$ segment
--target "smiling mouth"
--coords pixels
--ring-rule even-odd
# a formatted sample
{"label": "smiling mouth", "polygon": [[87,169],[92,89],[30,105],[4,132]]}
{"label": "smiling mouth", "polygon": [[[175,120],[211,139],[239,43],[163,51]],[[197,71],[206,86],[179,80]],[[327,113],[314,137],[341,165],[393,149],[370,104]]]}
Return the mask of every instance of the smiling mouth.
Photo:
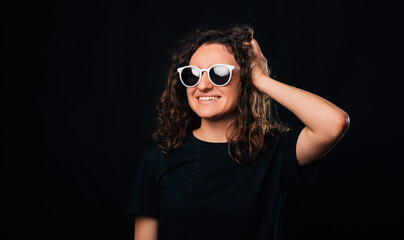
{"label": "smiling mouth", "polygon": [[201,101],[211,101],[219,99],[221,97],[215,96],[211,96],[213,97],[198,97],[198,100]]}

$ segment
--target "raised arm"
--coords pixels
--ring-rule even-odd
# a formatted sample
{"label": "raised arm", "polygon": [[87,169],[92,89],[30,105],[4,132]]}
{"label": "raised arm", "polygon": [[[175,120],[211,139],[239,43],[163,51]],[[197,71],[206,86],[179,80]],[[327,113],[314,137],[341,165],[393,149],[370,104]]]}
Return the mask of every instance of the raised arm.
{"label": "raised arm", "polygon": [[284,84],[269,77],[266,71],[266,59],[263,55],[256,40],[254,38],[251,42],[256,55],[261,60],[257,60],[253,65],[253,82],[256,88],[268,95],[273,99],[288,109],[298,117],[305,125],[299,136],[297,141],[296,152],[297,158],[299,165],[305,165],[317,160],[326,154],[343,136],[349,126],[349,117],[347,113],[332,103],[321,97],[312,93]]}

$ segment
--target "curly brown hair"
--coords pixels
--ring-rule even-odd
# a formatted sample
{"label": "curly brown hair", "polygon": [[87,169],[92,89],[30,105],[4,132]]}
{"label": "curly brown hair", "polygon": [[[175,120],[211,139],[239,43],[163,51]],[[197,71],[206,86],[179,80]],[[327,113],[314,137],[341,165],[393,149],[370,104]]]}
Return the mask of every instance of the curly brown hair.
{"label": "curly brown hair", "polygon": [[179,41],[173,52],[166,84],[165,89],[157,104],[157,119],[156,128],[153,134],[153,140],[157,142],[163,153],[167,153],[180,147],[185,139],[187,132],[196,129],[200,127],[201,119],[191,108],[187,99],[186,89],[181,83],[178,75],[177,68],[183,66],[188,65],[192,56],[198,48],[204,44],[216,43],[224,45],[234,56],[241,69],[240,72],[241,86],[238,97],[238,106],[236,110],[236,117],[233,123],[235,129],[230,136],[227,147],[229,154],[234,161],[241,165],[254,161],[260,152],[268,146],[264,138],[267,134],[274,136],[281,132],[288,130],[271,111],[272,99],[267,95],[262,93],[255,88],[252,82],[251,67],[252,62],[256,59],[250,42],[253,38],[253,29],[249,26],[242,26],[236,26],[226,30],[198,30],[188,35]]}

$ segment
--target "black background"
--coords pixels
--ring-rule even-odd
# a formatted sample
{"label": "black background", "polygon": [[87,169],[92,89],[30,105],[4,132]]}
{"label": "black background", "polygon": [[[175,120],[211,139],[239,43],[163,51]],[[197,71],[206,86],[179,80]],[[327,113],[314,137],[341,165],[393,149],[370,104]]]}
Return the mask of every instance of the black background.
{"label": "black background", "polygon": [[[179,38],[199,27],[226,28],[236,24],[250,24],[255,30],[255,36],[274,71],[277,80],[315,93],[329,100],[346,111],[351,117],[350,129],[340,143],[325,157],[318,177],[312,185],[296,187],[289,193],[285,207],[284,232],[283,239],[363,239],[374,237],[385,239],[398,239],[403,236],[400,230],[403,222],[402,193],[403,182],[402,143],[402,50],[403,32],[400,23],[402,8],[388,1],[290,1],[278,1],[183,2],[117,1],[13,1],[2,8],[3,27],[2,72],[3,133],[2,154],[2,217],[5,221],[1,228],[2,239],[21,239],[29,237],[39,237],[43,239],[133,239],[133,220],[123,214],[130,192],[138,157],[148,142],[154,125],[156,101],[162,92],[171,48]],[[290,112],[278,105],[281,118],[295,126],[301,124]]]}

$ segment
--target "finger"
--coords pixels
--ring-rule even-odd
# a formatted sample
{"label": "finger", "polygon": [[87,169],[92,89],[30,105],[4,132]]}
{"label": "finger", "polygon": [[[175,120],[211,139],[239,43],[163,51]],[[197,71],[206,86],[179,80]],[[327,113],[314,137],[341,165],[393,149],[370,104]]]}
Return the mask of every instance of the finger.
{"label": "finger", "polygon": [[253,48],[253,50],[254,52],[257,57],[266,61],[266,59],[262,52],[258,43],[255,39],[253,39],[251,40],[251,44]]}
{"label": "finger", "polygon": [[268,73],[268,61],[266,57],[264,56],[258,43],[255,39],[252,39],[251,43],[253,47],[253,50],[257,58],[259,58],[261,64],[263,68],[263,70],[264,68],[267,75]]}
{"label": "finger", "polygon": [[261,49],[258,43],[255,39],[252,39],[251,42],[252,45],[255,50],[259,53],[261,52]]}
{"label": "finger", "polygon": [[255,48],[258,52],[260,49],[258,42],[257,43],[256,39],[252,39],[251,42],[252,46],[253,44],[254,50]]}

